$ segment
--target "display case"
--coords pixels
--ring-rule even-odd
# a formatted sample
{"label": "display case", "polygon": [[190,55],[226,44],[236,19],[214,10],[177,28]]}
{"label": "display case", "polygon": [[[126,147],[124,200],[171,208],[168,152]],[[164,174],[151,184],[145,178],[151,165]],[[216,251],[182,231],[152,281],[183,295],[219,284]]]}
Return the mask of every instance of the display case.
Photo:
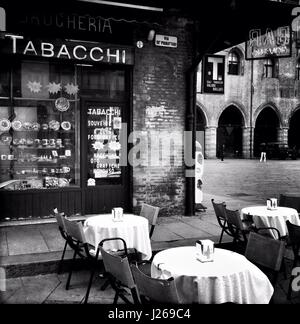
{"label": "display case", "polygon": [[0,110],[0,188],[10,190],[45,189],[62,188],[80,185],[79,160],[79,148],[77,129],[79,123],[77,109],[77,86],[72,83],[75,74],[66,68],[62,71],[59,66],[36,62],[24,62],[13,71],[13,99],[7,107],[2,106]]}

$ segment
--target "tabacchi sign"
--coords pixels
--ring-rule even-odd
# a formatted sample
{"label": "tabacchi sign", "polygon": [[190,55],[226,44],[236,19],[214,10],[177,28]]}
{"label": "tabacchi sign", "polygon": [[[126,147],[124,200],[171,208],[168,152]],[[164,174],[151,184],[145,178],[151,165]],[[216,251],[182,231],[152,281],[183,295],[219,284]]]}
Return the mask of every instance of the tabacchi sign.
{"label": "tabacchi sign", "polygon": [[72,60],[96,62],[120,64],[133,64],[133,49],[130,47],[104,44],[65,40],[45,41],[39,39],[31,40],[25,40],[23,36],[7,34],[2,42],[6,42],[4,45],[0,46],[0,54],[13,54],[27,56],[34,56],[48,58],[67,59]]}
{"label": "tabacchi sign", "polygon": [[203,91],[204,93],[208,93],[223,94],[224,92],[224,78],[225,60],[225,56],[219,55],[206,55],[205,58],[203,68]]}
{"label": "tabacchi sign", "polygon": [[268,57],[287,57],[291,56],[291,35],[290,26],[283,26],[285,27],[280,27],[274,30],[270,28],[264,30],[260,29],[254,29],[250,30],[249,35],[249,39],[246,43],[246,59],[264,59]]}

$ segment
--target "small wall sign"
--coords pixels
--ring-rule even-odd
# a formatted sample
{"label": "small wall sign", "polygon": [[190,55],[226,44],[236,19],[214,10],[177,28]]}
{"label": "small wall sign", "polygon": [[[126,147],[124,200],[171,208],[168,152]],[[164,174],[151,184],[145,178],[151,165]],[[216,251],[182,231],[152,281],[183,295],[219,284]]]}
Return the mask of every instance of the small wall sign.
{"label": "small wall sign", "polygon": [[155,39],[155,45],[157,46],[168,47],[177,48],[177,37],[171,36],[162,35],[156,34]]}

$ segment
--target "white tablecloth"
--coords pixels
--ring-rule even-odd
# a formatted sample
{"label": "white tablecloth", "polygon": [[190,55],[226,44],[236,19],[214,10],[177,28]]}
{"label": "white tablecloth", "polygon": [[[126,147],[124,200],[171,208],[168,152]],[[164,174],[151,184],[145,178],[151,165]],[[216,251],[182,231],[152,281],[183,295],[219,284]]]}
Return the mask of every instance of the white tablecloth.
{"label": "white tablecloth", "polygon": [[[249,218],[249,214],[251,216],[256,227],[273,227],[277,228],[280,232],[281,236],[285,236],[289,233],[287,233],[286,221],[289,220],[292,224],[300,225],[300,221],[298,213],[296,209],[285,207],[279,207],[275,210],[268,210],[266,206],[254,206],[250,207],[246,207],[241,210],[241,218],[245,219]],[[270,231],[269,233],[276,239],[279,239],[274,232]]]}
{"label": "white tablecloth", "polygon": [[274,291],[273,287],[265,274],[257,267],[240,254],[227,250],[215,248],[214,261],[203,263],[196,259],[196,247],[192,246],[173,248],[159,252],[154,257],[151,268],[151,276],[155,278],[161,278],[165,279],[170,276],[174,276],[179,296],[184,304],[198,303],[205,304],[210,304],[230,302],[242,304],[264,304],[269,302]]}
{"label": "white tablecloth", "polygon": [[[93,216],[87,219],[84,224],[84,231],[87,241],[94,246],[97,247],[100,242],[105,238],[120,237],[125,240],[128,248],[134,248],[142,254],[142,258],[146,260],[151,258],[152,252],[149,234],[149,229],[148,220],[143,217],[130,214],[124,214],[124,220],[120,222],[113,221],[112,214],[103,214],[101,215]],[[112,241],[105,243],[105,248],[112,249],[124,249],[121,241]]]}

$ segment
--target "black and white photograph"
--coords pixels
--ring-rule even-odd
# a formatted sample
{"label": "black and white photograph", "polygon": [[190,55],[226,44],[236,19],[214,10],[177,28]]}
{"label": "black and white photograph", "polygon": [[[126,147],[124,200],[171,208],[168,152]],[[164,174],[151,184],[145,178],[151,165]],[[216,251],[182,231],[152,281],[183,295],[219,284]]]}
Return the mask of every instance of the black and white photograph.
{"label": "black and white photograph", "polygon": [[200,305],[300,304],[300,0],[205,0],[201,1],[157,0],[60,0],[34,1],[0,0],[0,305],[55,304],[98,305],[101,321],[191,321],[200,317]]}

